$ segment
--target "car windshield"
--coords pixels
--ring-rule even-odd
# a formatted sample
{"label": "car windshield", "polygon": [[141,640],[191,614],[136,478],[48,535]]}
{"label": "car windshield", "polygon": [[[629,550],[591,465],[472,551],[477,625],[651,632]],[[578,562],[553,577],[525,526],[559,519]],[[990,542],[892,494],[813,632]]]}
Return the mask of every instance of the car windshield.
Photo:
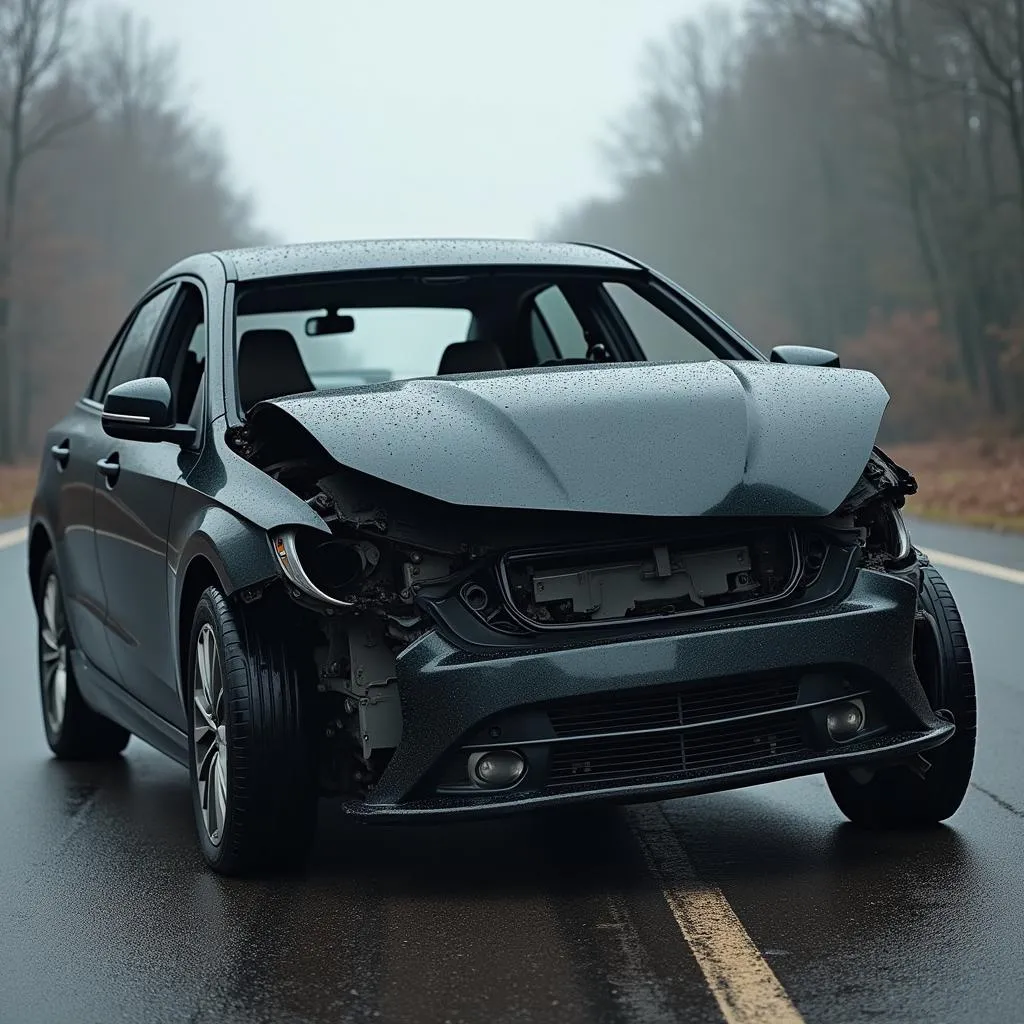
{"label": "car windshield", "polygon": [[682,307],[675,311],[671,300],[646,293],[640,279],[602,279],[589,274],[473,273],[359,281],[339,277],[311,285],[274,282],[252,285],[241,292],[236,309],[238,383],[243,409],[262,399],[310,391],[437,375],[522,369],[556,364],[635,360],[638,349],[644,360],[654,362],[691,362],[730,356],[699,340]]}
{"label": "car windshield", "polygon": [[279,344],[286,345],[293,339],[312,385],[317,389],[358,385],[435,374],[444,349],[452,342],[465,340],[471,319],[470,310],[439,307],[373,307],[369,308],[331,310],[340,321],[348,318],[349,330],[309,334],[327,319],[328,310],[324,308],[242,315],[237,319],[237,337],[242,340],[252,331],[280,331]]}

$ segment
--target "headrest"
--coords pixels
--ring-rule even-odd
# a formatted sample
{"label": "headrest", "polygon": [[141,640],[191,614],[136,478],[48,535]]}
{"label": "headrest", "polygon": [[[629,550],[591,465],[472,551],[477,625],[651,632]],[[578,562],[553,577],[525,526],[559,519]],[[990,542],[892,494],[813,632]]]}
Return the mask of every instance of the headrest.
{"label": "headrest", "polygon": [[278,329],[260,329],[244,332],[239,343],[237,374],[240,401],[243,409],[248,410],[260,401],[315,390],[306,370],[294,338],[289,331]]}
{"label": "headrest", "polygon": [[507,369],[506,361],[497,345],[487,341],[473,340],[449,344],[442,355],[437,373],[443,375],[480,372]]}

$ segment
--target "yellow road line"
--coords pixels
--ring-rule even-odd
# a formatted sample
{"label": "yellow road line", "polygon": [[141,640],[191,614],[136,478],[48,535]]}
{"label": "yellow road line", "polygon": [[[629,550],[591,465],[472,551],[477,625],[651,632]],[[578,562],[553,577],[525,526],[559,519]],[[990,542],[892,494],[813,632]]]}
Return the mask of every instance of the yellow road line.
{"label": "yellow road line", "polygon": [[0,534],[0,550],[10,547],[25,541],[28,535],[28,529],[24,527]]}
{"label": "yellow road line", "polygon": [[955,554],[929,549],[922,548],[923,553],[936,565],[965,571],[1017,584],[1024,585],[1024,571]]}
{"label": "yellow road line", "polygon": [[662,888],[670,909],[699,966],[727,1024],[803,1024],[803,1019],[771,968],[761,955],[721,891],[699,878],[662,809],[656,805],[629,808],[628,815],[652,871]]}

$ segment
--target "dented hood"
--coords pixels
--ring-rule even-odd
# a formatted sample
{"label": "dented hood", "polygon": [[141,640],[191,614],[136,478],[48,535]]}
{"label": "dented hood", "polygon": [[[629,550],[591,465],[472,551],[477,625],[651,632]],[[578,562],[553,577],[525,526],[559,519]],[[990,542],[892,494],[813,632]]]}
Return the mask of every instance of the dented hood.
{"label": "dented hood", "polygon": [[867,464],[889,395],[876,377],[865,371],[750,361],[715,361],[683,364],[603,364],[417,379],[284,398],[264,403],[253,411],[252,426],[273,428],[270,406],[292,417],[341,464],[408,489],[459,505],[656,516],[821,516],[833,512],[849,494]]}

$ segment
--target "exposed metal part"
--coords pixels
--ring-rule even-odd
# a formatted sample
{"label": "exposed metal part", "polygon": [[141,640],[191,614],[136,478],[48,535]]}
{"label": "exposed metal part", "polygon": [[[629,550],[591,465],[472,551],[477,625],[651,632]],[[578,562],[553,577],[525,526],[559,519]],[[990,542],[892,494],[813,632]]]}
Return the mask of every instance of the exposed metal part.
{"label": "exposed metal part", "polygon": [[476,612],[480,612],[485,610],[489,601],[489,597],[485,589],[477,583],[468,583],[463,586],[460,591],[460,595],[470,609]]}
{"label": "exposed metal part", "polygon": [[417,588],[448,581],[452,573],[452,559],[431,555],[424,556],[418,552],[413,552],[402,566],[402,589],[409,592],[410,599]]}
{"label": "exposed metal part", "polygon": [[901,513],[897,508],[893,507],[891,512],[897,539],[897,549],[893,555],[894,561],[901,562],[910,556],[912,545],[910,535]]}
{"label": "exposed metal part", "polygon": [[375,752],[394,749],[400,741],[402,733],[402,715],[396,675],[395,655],[386,641],[384,621],[374,613],[347,615],[333,626],[326,674],[324,678],[325,688],[343,694],[346,717],[344,724],[363,760],[368,762]]}
{"label": "exposed metal part", "polygon": [[683,600],[703,607],[707,597],[755,590],[757,585],[750,578],[751,562],[749,549],[744,546],[670,555],[668,545],[656,545],[653,550],[653,562],[634,562],[555,572],[533,572],[532,577],[534,601],[540,606],[569,601],[574,613],[588,614],[595,620],[622,618],[642,605],[651,602],[671,603]]}
{"label": "exposed metal part", "polygon": [[[650,558],[600,564],[600,549],[574,552],[570,549],[510,553],[501,559],[498,569],[499,583],[510,614],[523,625],[534,630],[558,630],[592,628],[627,619],[631,623],[696,616],[726,607],[746,609],[786,599],[796,589],[803,573],[802,557],[795,530],[786,531],[789,560],[787,577],[770,593],[764,594],[754,575],[749,546],[737,545],[688,550],[669,544],[649,545]],[[531,604],[543,612],[531,615],[517,601],[510,576],[515,566],[524,564],[532,587]],[[570,613],[591,615],[586,621],[551,621],[547,605],[567,602]],[[576,553],[580,560],[573,565],[550,571],[536,570],[533,565]],[[706,599],[736,594],[752,596],[708,607]],[[655,603],[661,607],[645,613],[644,606]],[[673,602],[684,603],[692,607],[676,608]]]}
{"label": "exposed metal part", "polygon": [[861,476],[843,503],[837,510],[838,515],[846,514],[863,507],[876,500],[883,499],[891,500],[896,508],[902,507],[906,497],[917,492],[918,484],[912,474],[896,463],[876,446]]}

